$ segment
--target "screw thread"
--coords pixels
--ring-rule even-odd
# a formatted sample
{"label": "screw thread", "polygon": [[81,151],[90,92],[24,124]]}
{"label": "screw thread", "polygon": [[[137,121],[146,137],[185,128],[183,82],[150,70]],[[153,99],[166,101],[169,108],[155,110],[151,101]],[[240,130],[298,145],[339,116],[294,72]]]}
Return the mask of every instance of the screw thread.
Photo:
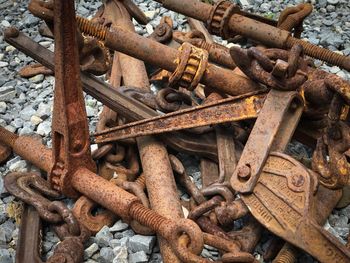
{"label": "screw thread", "polygon": [[146,179],[144,175],[144,173],[143,173],[136,179],[135,183],[140,187],[142,188],[140,189],[145,189],[146,183]]}
{"label": "screw thread", "polygon": [[300,44],[304,49],[305,54],[328,63],[344,68],[349,71],[350,69],[350,60],[347,56],[341,55],[327,49],[314,45],[310,43],[290,36],[287,40],[286,45],[287,48],[289,49],[296,44]]}
{"label": "screw thread", "polygon": [[289,244],[285,244],[278,254],[276,258],[273,261],[273,263],[295,263],[297,260],[298,253],[297,249],[292,246]]}
{"label": "screw thread", "polygon": [[153,230],[153,231],[157,231],[162,224],[166,223],[167,219],[165,217],[161,216],[155,212],[143,206],[142,204],[138,203],[134,203],[130,208],[129,213],[131,217],[143,225],[147,226]]}
{"label": "screw thread", "polygon": [[0,142],[1,142],[10,147],[13,148],[14,145],[16,140],[18,139],[18,135],[15,135],[17,134],[11,132],[0,126]]}
{"label": "screw thread", "polygon": [[76,19],[79,28],[83,33],[96,38],[100,40],[101,41],[105,41],[106,37],[108,31],[107,28],[99,24],[94,23],[90,21],[89,20],[79,16],[77,16]]}

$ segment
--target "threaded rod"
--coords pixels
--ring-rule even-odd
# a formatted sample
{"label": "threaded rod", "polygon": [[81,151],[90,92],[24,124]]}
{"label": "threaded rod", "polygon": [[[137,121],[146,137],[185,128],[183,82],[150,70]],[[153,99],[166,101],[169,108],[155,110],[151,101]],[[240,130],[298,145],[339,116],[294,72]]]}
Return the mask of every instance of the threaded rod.
{"label": "threaded rod", "polygon": [[143,225],[147,226],[153,230],[153,231],[157,231],[159,230],[159,226],[167,222],[168,220],[164,217],[145,207],[142,204],[138,203],[133,203],[130,208],[129,213],[130,217],[141,223]]}
{"label": "threaded rod", "polygon": [[338,66],[347,70],[348,71],[350,71],[350,58],[340,54],[338,54],[330,50],[317,46],[305,41],[290,36],[287,40],[286,43],[286,48],[291,49],[295,44],[299,44],[303,46],[305,54],[306,54],[312,57],[334,65]]}
{"label": "threaded rod", "polygon": [[277,256],[273,261],[273,263],[294,263],[297,261],[298,251],[295,247],[288,243],[286,243],[280,251]]}
{"label": "threaded rod", "polygon": [[101,41],[105,41],[107,32],[108,30],[107,28],[99,24],[94,23],[90,21],[89,20],[79,16],[77,16],[76,19],[77,23],[79,28],[83,33],[96,38],[100,40]]}

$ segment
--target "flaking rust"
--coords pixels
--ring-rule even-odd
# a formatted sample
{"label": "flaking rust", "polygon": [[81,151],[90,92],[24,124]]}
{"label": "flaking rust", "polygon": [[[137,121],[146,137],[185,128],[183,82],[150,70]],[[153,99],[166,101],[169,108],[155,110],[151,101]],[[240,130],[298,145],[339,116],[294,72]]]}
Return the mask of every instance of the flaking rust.
{"label": "flaking rust", "polygon": [[[46,22],[44,35],[55,38],[55,53],[51,52],[14,28],[5,29],[5,41],[39,62],[23,69],[20,73],[25,78],[39,73],[55,75],[54,106],[52,121],[52,149],[46,148],[37,137],[17,135],[0,126],[0,163],[4,163],[14,152],[47,173],[47,178],[37,173],[9,173],[4,178],[4,184],[9,193],[25,203],[17,252],[16,263],[43,262],[40,253],[41,221],[51,224],[60,241],[47,263],[67,262],[78,263],[83,261],[84,242],[105,225],[111,225],[119,218],[128,223],[136,233],[146,235],[156,234],[164,262],[213,262],[201,255],[204,244],[218,249],[220,258],[214,262],[257,262],[253,254],[266,229],[272,234],[271,245],[263,256],[276,263],[295,262],[300,254],[305,252],[321,262],[350,262],[349,244],[345,245],[323,228],[333,208],[349,206],[350,172],[350,83],[340,77],[313,67],[305,54],[349,70],[349,58],[299,39],[303,28],[303,22],[312,11],[312,6],[306,3],[286,8],[276,21],[243,11],[237,5],[227,1],[217,1],[212,5],[195,0],[178,1],[158,0],[165,7],[189,16],[191,32],[174,32],[171,18],[165,16],[148,38],[135,34],[131,17],[143,25],[148,22],[147,16],[130,0],[106,0],[91,21],[75,15],[74,1],[32,0],[28,10]],[[83,90],[105,105],[95,132],[89,131],[83,94]],[[304,164],[284,151],[292,139],[307,144],[313,151],[313,158]],[[229,49],[213,41],[211,33],[227,39],[248,38],[259,42],[259,46],[246,49],[236,46]],[[186,163],[191,154],[200,162],[201,184],[194,181]],[[61,195],[76,199],[74,208],[70,210],[60,201]],[[109,77],[109,85],[93,76],[105,74]],[[149,91],[150,81],[160,89],[155,92]],[[99,144],[91,154],[90,142]],[[146,66],[153,71],[147,75]],[[238,231],[237,222],[242,226]]]}

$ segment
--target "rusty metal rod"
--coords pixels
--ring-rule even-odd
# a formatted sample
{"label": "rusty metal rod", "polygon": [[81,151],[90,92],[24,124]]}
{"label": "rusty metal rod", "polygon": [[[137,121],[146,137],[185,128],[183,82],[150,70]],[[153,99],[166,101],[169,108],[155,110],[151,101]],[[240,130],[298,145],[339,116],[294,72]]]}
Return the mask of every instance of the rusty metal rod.
{"label": "rusty metal rod", "polygon": [[[83,167],[79,167],[72,176],[71,181],[71,186],[77,191],[103,206],[121,217],[127,222],[133,219],[135,219],[159,234],[174,245],[173,250],[177,253],[175,237],[174,233],[180,233],[184,232],[191,236],[191,250],[195,253],[199,253],[203,245],[203,239],[200,230],[197,225],[189,220],[181,219],[176,222],[164,217],[153,211],[142,206],[137,197],[129,193],[111,182],[104,179],[93,172]],[[0,141],[9,147],[13,146],[14,152],[35,165],[39,168],[47,172],[51,171],[53,163],[51,155],[51,150],[46,147],[36,140],[30,137],[24,136],[17,136],[13,133],[0,126]],[[185,254],[180,254],[183,250],[176,254],[181,258]],[[22,148],[22,142],[26,142],[27,147]]]}
{"label": "rusty metal rod", "polygon": [[[144,176],[150,203],[152,209],[164,217],[172,219],[179,219],[184,217],[182,211],[173,174],[166,149],[163,143],[152,137],[143,137],[136,140],[140,154]],[[127,55],[120,53],[120,65],[122,73],[123,83],[128,86],[132,86],[142,90],[150,90],[150,86],[144,62]],[[136,31],[128,13],[121,2],[115,0],[115,5],[108,5],[115,17],[112,21],[113,31],[117,28],[123,28],[125,31],[132,32]],[[171,249],[172,244],[158,234],[159,245],[164,263],[181,262]]]}
{"label": "rusty metal rod", "polygon": [[[124,53],[171,72],[174,72],[177,68],[177,61],[181,53],[177,50],[141,36],[135,33],[128,32],[120,28],[115,28],[112,32],[98,24],[95,24],[84,18],[79,17],[77,20],[79,27],[82,32],[97,38],[102,41],[104,41],[105,46],[116,51]],[[208,63],[208,64],[201,80],[201,83],[218,89],[231,95],[239,95],[259,89],[259,85],[254,82],[227,69]]]}
{"label": "rusty metal rod", "polygon": [[[129,120],[138,120],[150,118],[158,115],[156,112],[143,104],[127,96],[121,92],[114,90],[111,86],[88,73],[84,72],[81,72],[81,80],[83,85],[84,91]],[[216,161],[217,159],[217,154],[216,145],[214,140],[209,140],[186,134],[180,134],[175,132],[162,137],[162,140],[169,146],[178,151],[182,151],[191,154],[198,154]],[[45,48],[13,27],[6,29],[4,35],[6,42],[7,42],[26,54],[52,70],[54,70],[54,63],[53,52]]]}
{"label": "rusty metal rod", "polygon": [[[244,16],[239,14],[234,13],[228,20],[228,27],[232,33],[239,35],[258,41],[267,46],[285,49],[290,49],[293,45],[298,44],[303,46],[305,54],[324,61],[331,64],[336,65],[350,71],[350,58],[336,53],[327,49],[317,46],[303,40],[292,37],[289,32]],[[210,19],[214,7],[208,4],[203,3],[197,0],[188,0],[184,1],[172,0],[154,0],[160,3],[166,8],[207,23]]]}

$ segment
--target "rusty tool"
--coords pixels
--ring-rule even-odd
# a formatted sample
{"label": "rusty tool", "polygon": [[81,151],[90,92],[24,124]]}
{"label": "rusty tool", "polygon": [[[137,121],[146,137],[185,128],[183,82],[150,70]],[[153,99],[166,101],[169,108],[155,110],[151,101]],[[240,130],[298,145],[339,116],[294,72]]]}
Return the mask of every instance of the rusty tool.
{"label": "rusty tool", "polygon": [[[162,143],[151,137],[144,137],[137,140],[137,145],[139,150],[147,191],[149,198],[150,207],[155,211],[166,218],[175,219],[183,218],[183,214],[179,200],[177,196],[177,191],[174,178],[170,164],[165,146]],[[134,58],[121,54],[120,66],[124,84],[136,87],[139,89],[150,89],[149,84],[144,63]],[[127,31],[134,32],[134,27],[128,14],[124,11],[122,6],[119,2],[115,7],[116,8],[114,14],[121,12],[114,21],[111,26],[122,26]],[[163,262],[181,262],[171,248],[173,244],[170,243],[160,235],[158,235],[160,248],[162,255]]]}
{"label": "rusty tool", "polygon": [[[314,206],[319,202],[324,202],[319,196],[314,194],[317,190],[317,180],[315,175],[289,156],[281,153],[274,152],[270,154],[259,180],[252,194],[242,195],[245,204],[249,207],[252,214],[266,227],[271,231],[296,246],[306,251],[321,262],[348,262],[350,259],[350,254],[344,245],[319,225],[318,221],[322,221],[328,217],[327,211],[318,208],[318,214],[312,217]],[[334,204],[327,203],[327,207],[330,211],[340,197],[340,192],[328,190],[328,194],[321,194],[324,198],[328,195]],[[321,217],[320,213],[325,213]],[[326,191],[324,187],[322,191]]]}
{"label": "rusty tool", "polygon": [[[127,220],[133,218],[154,230],[171,243],[174,251],[180,258],[198,258],[195,254],[200,252],[202,248],[202,241],[201,233],[196,225],[187,220],[180,220],[176,223],[142,206],[134,196],[115,186],[104,179],[101,178],[85,167],[84,160],[89,164],[92,158],[85,154],[89,151],[89,144],[88,137],[84,135],[87,130],[82,131],[72,130],[64,130],[54,124],[53,131],[55,138],[53,145],[52,158],[49,150],[36,141],[34,142],[26,137],[30,142],[27,149],[21,145],[22,155],[27,156],[31,155],[30,160],[39,167],[51,173],[49,179],[54,188],[71,197],[77,196],[77,192],[83,193],[88,197],[104,206]],[[56,93],[67,95],[67,84],[71,88],[70,93],[75,95],[73,104],[68,104],[67,112],[61,113],[53,117],[54,122],[61,117],[63,122],[73,125],[86,125],[86,118],[85,109],[80,109],[79,114],[83,120],[79,123],[73,122],[69,122],[77,112],[69,110],[70,108],[80,104],[83,98],[79,79],[78,60],[76,51],[72,51],[62,54],[63,48],[60,52],[60,47],[66,45],[71,41],[70,48],[74,47],[75,31],[66,29],[70,28],[74,29],[75,22],[73,1],[54,1],[55,6],[54,10],[59,18],[55,20],[55,35],[62,33],[62,18],[64,23],[68,21],[71,22],[65,28],[67,31],[65,37],[69,40],[62,44],[60,36],[55,37],[57,42],[55,46],[58,50],[55,54],[56,59],[55,76],[59,79],[56,83],[57,89]],[[21,141],[21,137],[18,137],[2,128],[0,128],[1,141],[17,149],[17,142]],[[177,243],[178,235],[184,232],[189,234],[190,242],[190,246],[186,249],[180,248]],[[73,158],[79,160],[74,166],[69,159],[68,166],[63,162],[69,153],[80,153]],[[63,97],[55,98],[54,115],[56,114],[57,107],[62,101]],[[66,74],[72,74],[73,67],[76,74],[73,78],[61,79]],[[63,133],[67,136],[77,134],[82,133],[79,137],[63,137]],[[63,68],[63,61],[71,63],[71,67],[67,66]],[[32,151],[37,144],[42,151]],[[69,85],[71,80],[77,84],[76,86]],[[63,10],[66,16],[61,16]],[[70,126],[62,126],[67,128]]]}
{"label": "rusty tool", "polygon": [[317,46],[303,40],[292,37],[290,32],[275,27],[250,18],[241,12],[239,6],[228,1],[224,0],[219,1],[213,6],[201,2],[197,0],[180,1],[174,0],[156,0],[166,8],[204,22],[207,26],[212,34],[218,35],[227,38],[236,35],[240,35],[257,41],[269,47],[275,47],[283,49],[289,49],[296,44],[300,44],[304,48],[305,54],[315,58],[340,67],[350,71],[350,58],[336,53],[327,49]]}
{"label": "rusty tool", "polygon": [[[173,73],[170,78],[173,85],[180,85],[192,90],[201,82],[204,84],[211,86],[231,95],[238,95],[259,89],[255,83],[240,75],[232,73],[231,71],[214,65],[208,62],[208,56],[207,51],[199,49],[185,42],[180,48],[180,50],[176,50],[151,40],[118,28],[111,32],[106,28],[96,24],[84,18],[79,17],[77,21],[82,32],[95,37],[104,42],[105,46],[117,51],[124,53],[171,72]],[[156,50],[157,56],[153,55]]]}
{"label": "rusty tool", "polygon": [[109,129],[99,133],[95,133],[95,143],[103,143],[111,141],[134,137],[167,132],[191,128],[222,123],[242,120],[256,118],[261,110],[261,107],[265,99],[265,94],[261,92],[254,92],[243,95],[225,99],[199,106],[166,114],[161,116],[148,119]]}
{"label": "rusty tool", "polygon": [[[81,72],[81,80],[83,85],[84,91],[123,116],[130,120],[137,120],[149,118],[156,116],[156,112],[139,102],[134,100],[120,92],[116,91],[107,84],[85,72]],[[217,157],[216,145],[213,141],[213,138],[201,138],[188,134],[182,134],[172,133],[174,134],[162,137],[163,141],[168,145],[177,150],[205,156],[216,161]],[[54,70],[54,62],[53,53],[29,38],[14,28],[8,28],[5,32],[5,40],[9,43],[49,68]]]}
{"label": "rusty tool", "polygon": [[230,181],[232,188],[241,193],[248,193],[252,191],[258,179],[261,170],[270,150],[275,148],[279,150],[281,149],[279,145],[286,145],[289,141],[295,130],[301,115],[303,108],[303,101],[297,92],[290,92],[271,90],[266,99],[247,142]]}

